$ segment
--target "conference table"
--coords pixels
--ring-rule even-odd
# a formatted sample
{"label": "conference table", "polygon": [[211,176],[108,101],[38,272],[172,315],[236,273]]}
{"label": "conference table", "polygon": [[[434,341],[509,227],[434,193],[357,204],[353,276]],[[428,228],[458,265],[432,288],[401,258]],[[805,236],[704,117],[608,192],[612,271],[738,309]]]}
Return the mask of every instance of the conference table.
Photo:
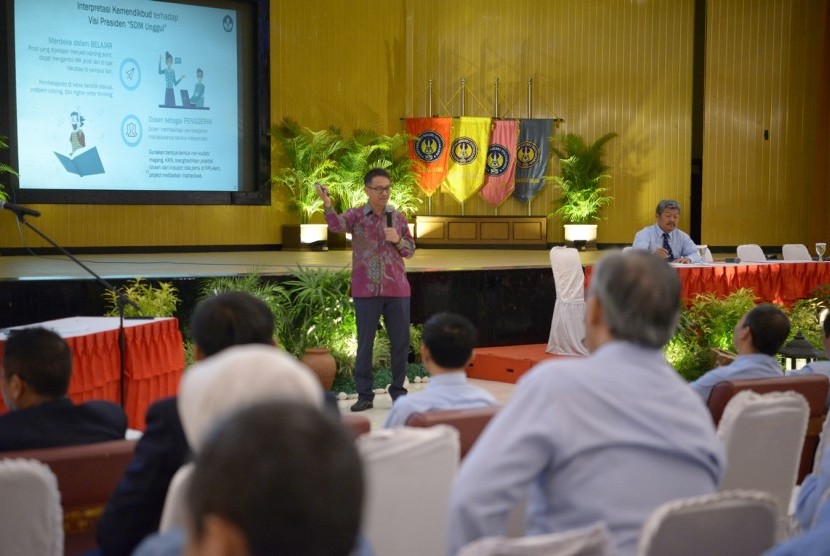
{"label": "conference table", "polygon": [[[125,410],[130,428],[144,430],[146,408],[157,399],[176,394],[185,363],[183,342],[176,318],[156,318],[152,319],[124,319],[126,346]],[[72,351],[73,372],[69,390],[69,397],[77,403],[97,399],[120,403],[121,389],[120,357],[118,345],[119,318],[115,317],[72,317],[16,327],[12,329],[40,326],[53,330],[66,340]],[[2,355],[9,328],[0,331],[0,359]],[[0,400],[0,413],[8,409]]]}
{"label": "conference table", "polygon": [[[681,280],[683,300],[692,300],[696,294],[714,293],[721,297],[742,288],[751,288],[759,300],[789,306],[800,299],[810,297],[810,292],[822,285],[830,285],[830,261],[772,261],[753,263],[729,263],[721,262],[690,264],[670,264],[676,269]],[[593,270],[593,266],[586,266],[585,271],[586,288]]]}

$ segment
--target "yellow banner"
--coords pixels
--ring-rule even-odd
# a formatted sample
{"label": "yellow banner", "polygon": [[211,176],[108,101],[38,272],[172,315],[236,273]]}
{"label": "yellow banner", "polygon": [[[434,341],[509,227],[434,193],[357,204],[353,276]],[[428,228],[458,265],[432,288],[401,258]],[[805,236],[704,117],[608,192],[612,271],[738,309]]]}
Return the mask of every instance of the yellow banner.
{"label": "yellow banner", "polygon": [[449,154],[449,166],[447,176],[442,184],[442,189],[453,196],[461,204],[479,191],[484,181],[487,164],[487,152],[490,135],[491,119],[484,117],[462,117],[453,120],[452,125]]}

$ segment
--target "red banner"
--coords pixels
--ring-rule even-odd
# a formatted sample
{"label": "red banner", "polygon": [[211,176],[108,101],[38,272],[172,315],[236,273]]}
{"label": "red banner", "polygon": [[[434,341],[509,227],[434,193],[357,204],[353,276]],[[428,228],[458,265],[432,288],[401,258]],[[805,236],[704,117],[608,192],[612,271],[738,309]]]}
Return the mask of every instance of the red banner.
{"label": "red banner", "polygon": [[518,131],[518,122],[514,120],[493,120],[491,135],[487,156],[486,175],[484,185],[479,192],[480,196],[492,207],[498,207],[510,196],[514,189],[515,185],[516,148]]}
{"label": "red banner", "polygon": [[437,190],[447,174],[448,168],[448,151],[451,129],[451,118],[406,118],[406,125],[407,133],[415,138],[409,141],[409,157],[416,162],[416,170],[419,174],[418,184],[429,197]]}

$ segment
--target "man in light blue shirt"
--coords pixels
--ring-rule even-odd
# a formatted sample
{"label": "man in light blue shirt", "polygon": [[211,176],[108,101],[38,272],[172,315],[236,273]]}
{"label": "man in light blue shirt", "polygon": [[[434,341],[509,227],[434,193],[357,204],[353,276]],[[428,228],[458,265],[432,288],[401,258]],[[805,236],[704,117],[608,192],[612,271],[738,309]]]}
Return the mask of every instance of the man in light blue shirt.
{"label": "man in light blue shirt", "polygon": [[404,426],[409,416],[414,413],[440,410],[489,407],[497,405],[495,398],[484,389],[468,384],[465,369],[473,357],[473,350],[477,343],[477,331],[472,323],[463,316],[447,312],[435,314],[428,319],[424,325],[420,351],[422,361],[430,375],[430,380],[425,390],[406,396],[399,397],[395,402],[384,425],[385,428]]}
{"label": "man in light blue shirt", "polygon": [[557,358],[540,363],[520,379],[508,403],[499,411],[463,462],[451,493],[448,526],[448,554],[455,555],[463,546],[483,536],[504,535],[509,512],[516,503],[528,494],[526,531],[529,536],[564,531],[600,522],[607,524],[618,552],[623,556],[634,555],[643,521],[661,504],[674,499],[715,492],[725,469],[724,452],[707,409],[665,360],[662,349],[674,331],[680,305],[680,283],[676,271],[653,256],[640,251],[604,256],[593,273],[587,303],[585,343],[592,355],[579,358]]}
{"label": "man in light blue shirt", "polygon": [[733,334],[733,340],[738,356],[733,363],[713,369],[689,384],[701,397],[707,403],[712,388],[718,383],[723,381],[782,377],[784,371],[775,355],[789,334],[790,324],[788,317],[776,306],[769,304],[760,304],[744,315],[737,324]]}
{"label": "man in light blue shirt", "polygon": [[[830,378],[830,361],[825,360],[823,361],[814,361],[795,371],[788,373],[788,376],[793,375],[824,374]],[[823,326],[824,339],[823,341],[825,353],[830,355],[830,314],[824,317]],[[825,407],[830,409],[830,392],[828,392],[828,396]]]}
{"label": "man in light blue shirt", "polygon": [[680,216],[680,206],[675,200],[661,200],[656,207],[656,223],[643,229],[636,234],[632,246],[633,248],[653,253],[661,258],[673,263],[701,263],[701,258],[696,246],[689,235],[677,228]]}

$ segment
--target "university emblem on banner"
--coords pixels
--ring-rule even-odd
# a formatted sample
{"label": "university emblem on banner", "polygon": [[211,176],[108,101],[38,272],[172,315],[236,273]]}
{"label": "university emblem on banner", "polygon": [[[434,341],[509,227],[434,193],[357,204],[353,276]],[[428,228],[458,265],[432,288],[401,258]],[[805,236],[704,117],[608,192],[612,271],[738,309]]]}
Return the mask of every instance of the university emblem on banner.
{"label": "university emblem on banner", "polygon": [[463,165],[469,164],[476,159],[478,148],[474,140],[468,137],[459,137],[452,142],[450,156],[455,163]]}
{"label": "university emblem on banner", "polygon": [[444,142],[441,136],[437,133],[433,131],[425,131],[418,136],[414,144],[414,151],[417,156],[425,162],[433,162],[439,158],[444,149]]}
{"label": "university emblem on banner", "polygon": [[539,149],[538,145],[531,141],[521,141],[517,147],[517,167],[524,169],[530,168],[538,164],[540,159],[539,154]]}
{"label": "university emblem on banner", "polygon": [[497,144],[491,144],[488,149],[486,165],[486,171],[489,176],[500,176],[508,170],[510,161],[510,156],[509,152],[504,146]]}

